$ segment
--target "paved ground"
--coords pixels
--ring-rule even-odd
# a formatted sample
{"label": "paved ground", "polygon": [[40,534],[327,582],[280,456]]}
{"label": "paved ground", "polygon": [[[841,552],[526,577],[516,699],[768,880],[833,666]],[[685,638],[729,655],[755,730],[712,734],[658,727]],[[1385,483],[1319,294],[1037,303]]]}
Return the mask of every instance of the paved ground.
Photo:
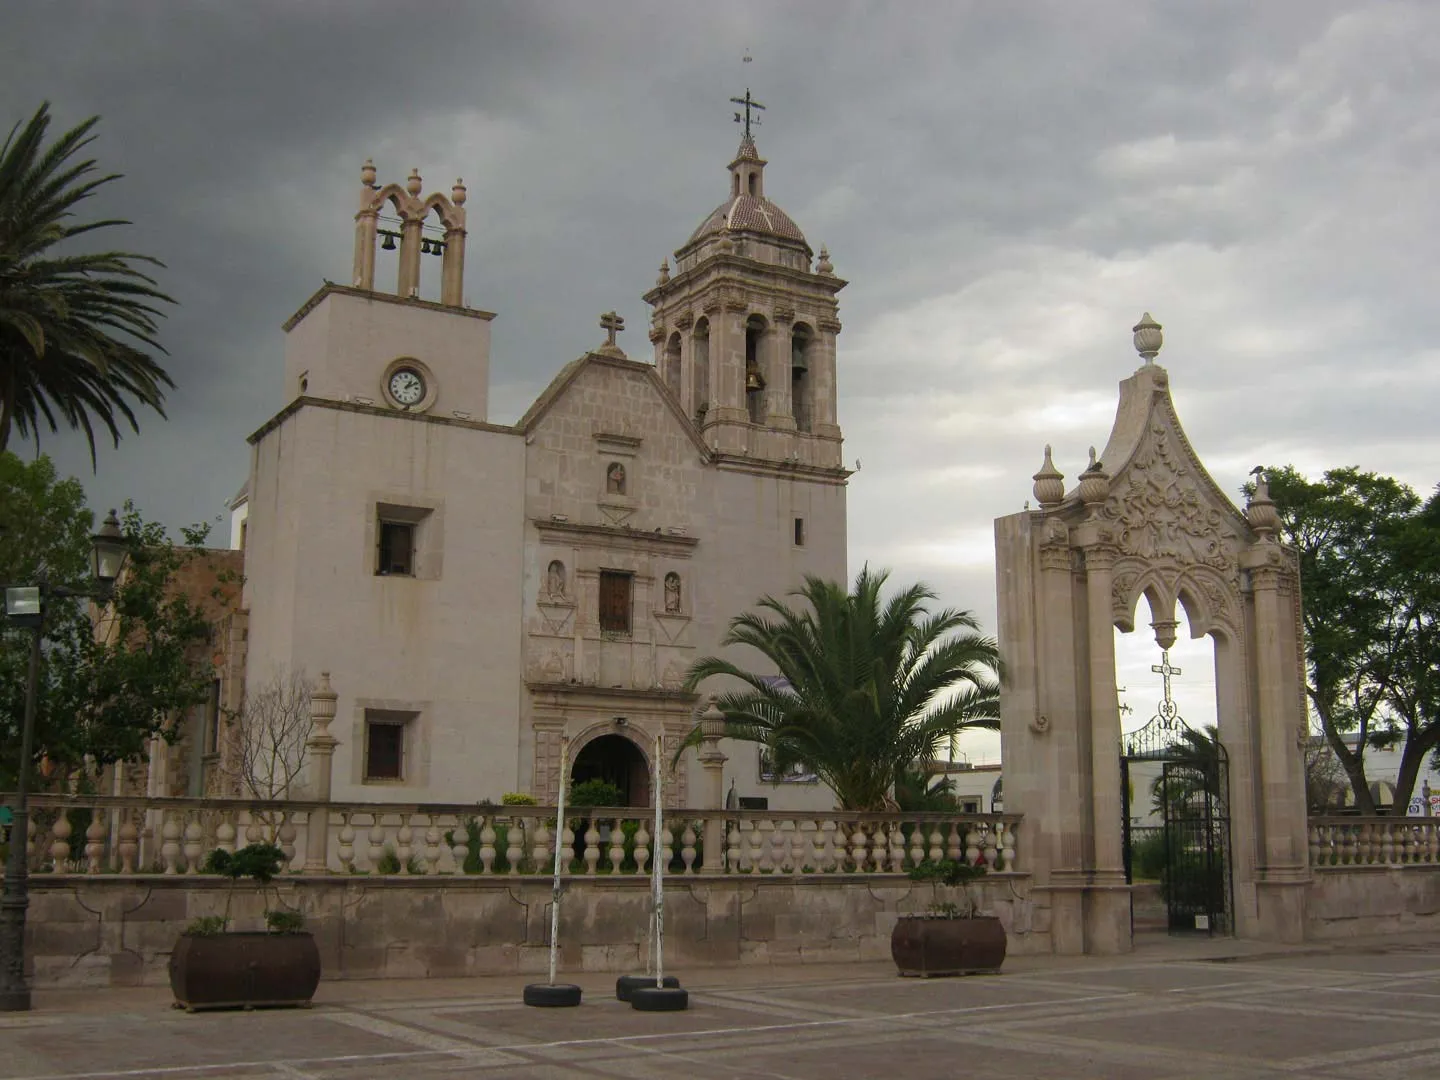
{"label": "paved ground", "polygon": [[1440,939],[1430,936],[1355,942],[1340,948],[1261,949],[1228,943],[1152,941],[1120,961],[1012,957],[1001,976],[923,981],[896,978],[889,964],[678,972],[693,994],[689,1013],[640,1014],[613,999],[613,977],[581,977],[587,999],[579,1010],[534,1010],[518,1004],[523,979],[326,983],[311,1010],[187,1015],[168,1008],[168,993],[157,990],[41,993],[32,1014],[0,1016],[0,1080],[238,1080],[354,1080],[400,1074],[407,1080],[439,1078],[657,1077],[918,1080],[931,1077],[1096,1078],[1412,1078],[1440,1070]]}

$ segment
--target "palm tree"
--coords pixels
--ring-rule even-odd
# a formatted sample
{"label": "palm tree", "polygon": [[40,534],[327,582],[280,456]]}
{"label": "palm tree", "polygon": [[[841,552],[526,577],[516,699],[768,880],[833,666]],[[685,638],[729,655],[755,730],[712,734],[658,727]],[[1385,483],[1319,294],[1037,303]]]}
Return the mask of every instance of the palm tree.
{"label": "palm tree", "polygon": [[1217,725],[1209,724],[1199,732],[1184,726],[1179,732],[1179,739],[1167,752],[1167,766],[1150,786],[1155,813],[1166,816],[1166,802],[1168,798],[1171,817],[1186,817],[1186,807],[1192,808],[1206,800],[1221,799],[1221,747]]}
{"label": "palm tree", "polygon": [[802,762],[833,790],[842,810],[878,810],[894,806],[893,790],[897,781],[918,762],[927,761],[964,729],[998,729],[999,659],[995,641],[982,635],[972,613],[950,609],[931,613],[925,604],[936,596],[922,584],[911,585],[882,600],[887,574],[864,568],[848,594],[842,585],[810,576],[794,595],[808,602],[808,610],[798,610],[769,595],[759,600],[757,610],[733,618],[722,645],[751,647],[767,660],[779,676],[753,673],[726,659],[707,656],[692,665],[686,685],[693,691],[705,679],[723,675],[744,685],[719,697],[717,704],[726,715],[726,736],[765,745],[779,774]]}
{"label": "palm tree", "polygon": [[162,313],[154,304],[171,301],[138,265],[162,265],[151,257],[115,251],[57,253],[54,249],[64,242],[128,222],[110,219],[85,222],[74,221],[77,206],[119,175],[96,175],[96,161],[79,159],[80,152],[94,139],[95,116],[45,145],[50,120],[48,102],[23,126],[16,124],[0,151],[0,452],[6,448],[12,431],[38,441],[42,425],[58,432],[61,422],[86,434],[94,464],[97,420],[118,446],[120,417],[138,432],[132,401],[163,413],[164,389],[174,384],[150,353],[165,351],[154,339]]}

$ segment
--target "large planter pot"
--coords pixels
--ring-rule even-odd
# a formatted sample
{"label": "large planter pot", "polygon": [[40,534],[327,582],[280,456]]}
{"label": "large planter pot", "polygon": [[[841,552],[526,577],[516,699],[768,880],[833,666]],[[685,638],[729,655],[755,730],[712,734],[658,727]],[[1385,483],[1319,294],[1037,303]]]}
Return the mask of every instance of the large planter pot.
{"label": "large planter pot", "polygon": [[177,1004],[192,1012],[198,1009],[300,1006],[310,1003],[320,979],[320,956],[313,937],[309,932],[283,933],[259,932],[229,932],[213,935],[182,934],[169,960],[169,979]]}
{"label": "large planter pot", "polygon": [[901,976],[935,977],[998,971],[1005,960],[1007,942],[1005,931],[998,917],[978,916],[967,918],[951,918],[942,916],[910,915],[898,919],[891,936],[892,956]]}

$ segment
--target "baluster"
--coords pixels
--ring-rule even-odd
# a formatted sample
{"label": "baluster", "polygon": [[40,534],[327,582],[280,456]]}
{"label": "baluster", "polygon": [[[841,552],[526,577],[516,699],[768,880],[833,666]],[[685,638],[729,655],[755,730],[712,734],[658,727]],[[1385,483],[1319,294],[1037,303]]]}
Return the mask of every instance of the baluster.
{"label": "baluster", "polygon": [[836,852],[837,827],[835,821],[831,819],[825,819],[820,825],[819,833],[821,848],[818,858],[818,869],[822,874],[837,871],[839,862]]}
{"label": "baluster", "polygon": [[1383,865],[1392,865],[1395,860],[1394,827],[1388,824],[1380,826],[1380,860]]}
{"label": "baluster", "polygon": [[343,869],[347,874],[354,872],[354,860],[355,856],[354,845],[356,833],[352,823],[353,813],[349,811],[341,811],[341,827],[338,834],[338,857]]}
{"label": "baluster", "polygon": [[992,871],[998,869],[999,838],[994,827],[986,827],[983,850],[986,867]]}
{"label": "baluster", "polygon": [[102,860],[105,848],[106,824],[106,815],[100,807],[95,807],[92,811],[91,821],[86,831],[86,841],[85,850],[87,874],[99,874],[102,869]]}
{"label": "baluster", "polygon": [[178,865],[181,853],[180,840],[182,829],[172,811],[163,811],[162,838],[161,855],[164,866],[163,873],[168,876],[178,874]]}
{"label": "baluster", "polygon": [[227,810],[221,812],[221,817],[216,829],[216,847],[232,854],[236,847],[237,828],[234,823],[234,815],[232,811]]}
{"label": "baluster", "polygon": [[944,840],[939,823],[933,823],[929,835],[929,846],[927,854],[931,860],[938,862],[944,858]]}
{"label": "baluster", "polygon": [[819,863],[816,845],[818,834],[816,824],[813,820],[806,819],[800,822],[795,840],[794,860],[800,873],[805,874],[812,874],[816,872]]}
{"label": "baluster", "polygon": [[959,862],[963,855],[961,834],[963,827],[960,822],[952,821],[946,826],[946,841],[945,858],[952,861]]}
{"label": "baluster", "polygon": [[884,874],[889,853],[889,843],[887,835],[887,831],[890,827],[877,822],[873,828],[873,846],[871,854],[873,872]]}
{"label": "baluster", "polygon": [[980,837],[977,826],[973,823],[968,823],[968,829],[966,837],[966,863],[972,866],[977,865],[980,857]]}
{"label": "baluster", "polygon": [[74,829],[69,821],[67,810],[61,808],[51,829],[52,841],[48,851],[52,862],[51,872],[58,874],[68,873],[68,865],[71,849],[68,841]]}
{"label": "baluster", "polygon": [[670,873],[671,866],[674,860],[674,842],[675,838],[668,820],[662,822],[662,828],[659,842],[654,857],[665,860],[663,865],[666,873]]}
{"label": "baluster", "polygon": [[133,875],[136,871],[136,864],[139,848],[139,831],[129,810],[122,810],[118,845],[120,860],[120,873]]}
{"label": "baluster", "polygon": [[[730,873],[740,872],[742,865],[742,841],[739,821],[732,820],[727,831],[726,870]],[[642,864],[641,873],[644,868]]]}
{"label": "baluster", "polygon": [[411,872],[411,860],[413,853],[413,843],[414,835],[412,825],[413,814],[401,813],[399,827],[396,836],[396,853],[399,866],[398,873],[403,876],[408,876]]}
{"label": "baluster", "polygon": [[1339,865],[1352,865],[1356,855],[1356,846],[1355,827],[1348,824],[1334,826],[1338,834]]}
{"label": "baluster", "polygon": [[910,846],[909,853],[912,866],[918,866],[926,857],[923,834],[923,824],[913,821],[910,825]]}
{"label": "baluster", "polygon": [[266,834],[261,821],[260,815],[251,811],[248,815],[248,822],[245,834],[247,845],[263,843],[266,839]]}
{"label": "baluster", "polygon": [[697,854],[696,846],[697,835],[695,831],[693,821],[687,819],[681,835],[681,857],[683,865],[683,875],[694,876],[694,864]]}
{"label": "baluster", "polygon": [[203,852],[203,829],[199,820],[199,811],[188,813],[183,832],[183,852],[186,864],[185,873],[189,875],[199,874],[199,866]]}
{"label": "baluster", "polygon": [[754,831],[751,836],[751,855],[753,864],[757,873],[764,873],[774,869],[770,857],[769,834],[773,828],[773,823],[768,819],[763,819],[754,823]]}
{"label": "baluster", "polygon": [[567,818],[562,829],[560,840],[564,872],[571,873],[570,864],[574,858],[575,833]]}
{"label": "baluster", "polygon": [[757,823],[753,820],[748,819],[741,822],[742,836],[744,847],[742,869],[747,872],[759,873],[761,856],[762,840]]}
{"label": "baluster", "polygon": [[634,838],[633,858],[636,864],[636,874],[644,875],[651,856],[650,844],[652,838],[647,829],[645,820],[641,817]]}
{"label": "baluster", "polygon": [[1417,848],[1416,826],[1408,822],[1400,828],[1399,846],[1398,856],[1402,864],[1409,864],[1415,861]]}
{"label": "baluster", "polygon": [[527,819],[517,817],[511,819],[507,831],[506,857],[508,865],[508,874],[513,876],[520,874],[520,865],[524,857],[524,844],[526,836],[525,830]]}
{"label": "baluster", "polygon": [[1001,868],[1008,873],[1016,870],[1016,831],[1009,822],[1002,822],[999,826],[1001,830],[1001,857],[1003,861]]}
{"label": "baluster", "polygon": [[1314,867],[1322,865],[1320,856],[1321,852],[1320,827],[1312,823],[1308,829],[1308,835],[1310,862],[1311,866]]}
{"label": "baluster", "polygon": [[532,853],[533,851],[534,872],[538,874],[547,872],[552,866],[552,853],[550,845],[551,836],[546,823],[544,819],[540,819],[534,831]]}
{"label": "baluster", "polygon": [[493,866],[496,856],[495,844],[497,835],[494,825],[494,816],[488,815],[482,818],[482,825],[479,836],[480,842],[479,858],[481,865],[481,874],[487,876],[494,874]]}
{"label": "baluster", "polygon": [[849,837],[851,857],[855,872],[864,873],[866,869],[867,859],[867,839],[863,821],[857,820],[852,823],[852,830]]}
{"label": "baluster", "polygon": [[278,844],[282,851],[284,858],[284,869],[289,870],[296,857],[296,841],[298,830],[293,817],[293,813],[287,811],[282,813],[281,822],[277,832]]}
{"label": "baluster", "polygon": [[894,873],[904,872],[907,853],[903,822],[894,822],[887,828],[889,870]]}
{"label": "baluster", "polygon": [[1434,864],[1440,856],[1440,832],[1437,832],[1437,821],[1431,820],[1426,822],[1424,826],[1425,842],[1423,861],[1429,864]]}
{"label": "baluster", "polygon": [[624,835],[622,818],[616,818],[612,820],[608,855],[608,859],[612,874],[619,875],[624,859]]}
{"label": "baluster", "polygon": [[424,856],[425,862],[423,870],[426,875],[438,875],[440,871],[440,858],[442,837],[438,821],[438,815],[430,813],[427,817],[427,826],[424,836]]}
{"label": "baluster", "polygon": [[372,823],[368,833],[368,868],[371,873],[378,873],[385,854],[386,831],[383,824],[383,812],[376,811],[371,813]]}
{"label": "baluster", "polygon": [[595,817],[591,816],[588,820],[588,826],[584,834],[584,849],[583,856],[586,866],[585,874],[592,877],[596,874],[600,856],[599,844],[600,836]]}
{"label": "baluster", "polygon": [[777,824],[776,828],[772,835],[772,860],[777,870],[786,873],[792,873],[796,867],[792,858],[792,842],[795,825],[794,820],[787,818]]}

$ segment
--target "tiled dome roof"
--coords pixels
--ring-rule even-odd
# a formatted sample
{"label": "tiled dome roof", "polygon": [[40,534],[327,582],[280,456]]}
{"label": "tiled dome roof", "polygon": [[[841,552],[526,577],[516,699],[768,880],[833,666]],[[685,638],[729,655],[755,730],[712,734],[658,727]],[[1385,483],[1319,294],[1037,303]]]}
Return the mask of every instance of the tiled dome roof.
{"label": "tiled dome roof", "polygon": [[764,197],[741,194],[732,197],[715,209],[692,234],[689,243],[694,243],[706,236],[727,229],[744,230],[771,234],[790,240],[806,243],[803,233],[790,217],[774,203]]}

